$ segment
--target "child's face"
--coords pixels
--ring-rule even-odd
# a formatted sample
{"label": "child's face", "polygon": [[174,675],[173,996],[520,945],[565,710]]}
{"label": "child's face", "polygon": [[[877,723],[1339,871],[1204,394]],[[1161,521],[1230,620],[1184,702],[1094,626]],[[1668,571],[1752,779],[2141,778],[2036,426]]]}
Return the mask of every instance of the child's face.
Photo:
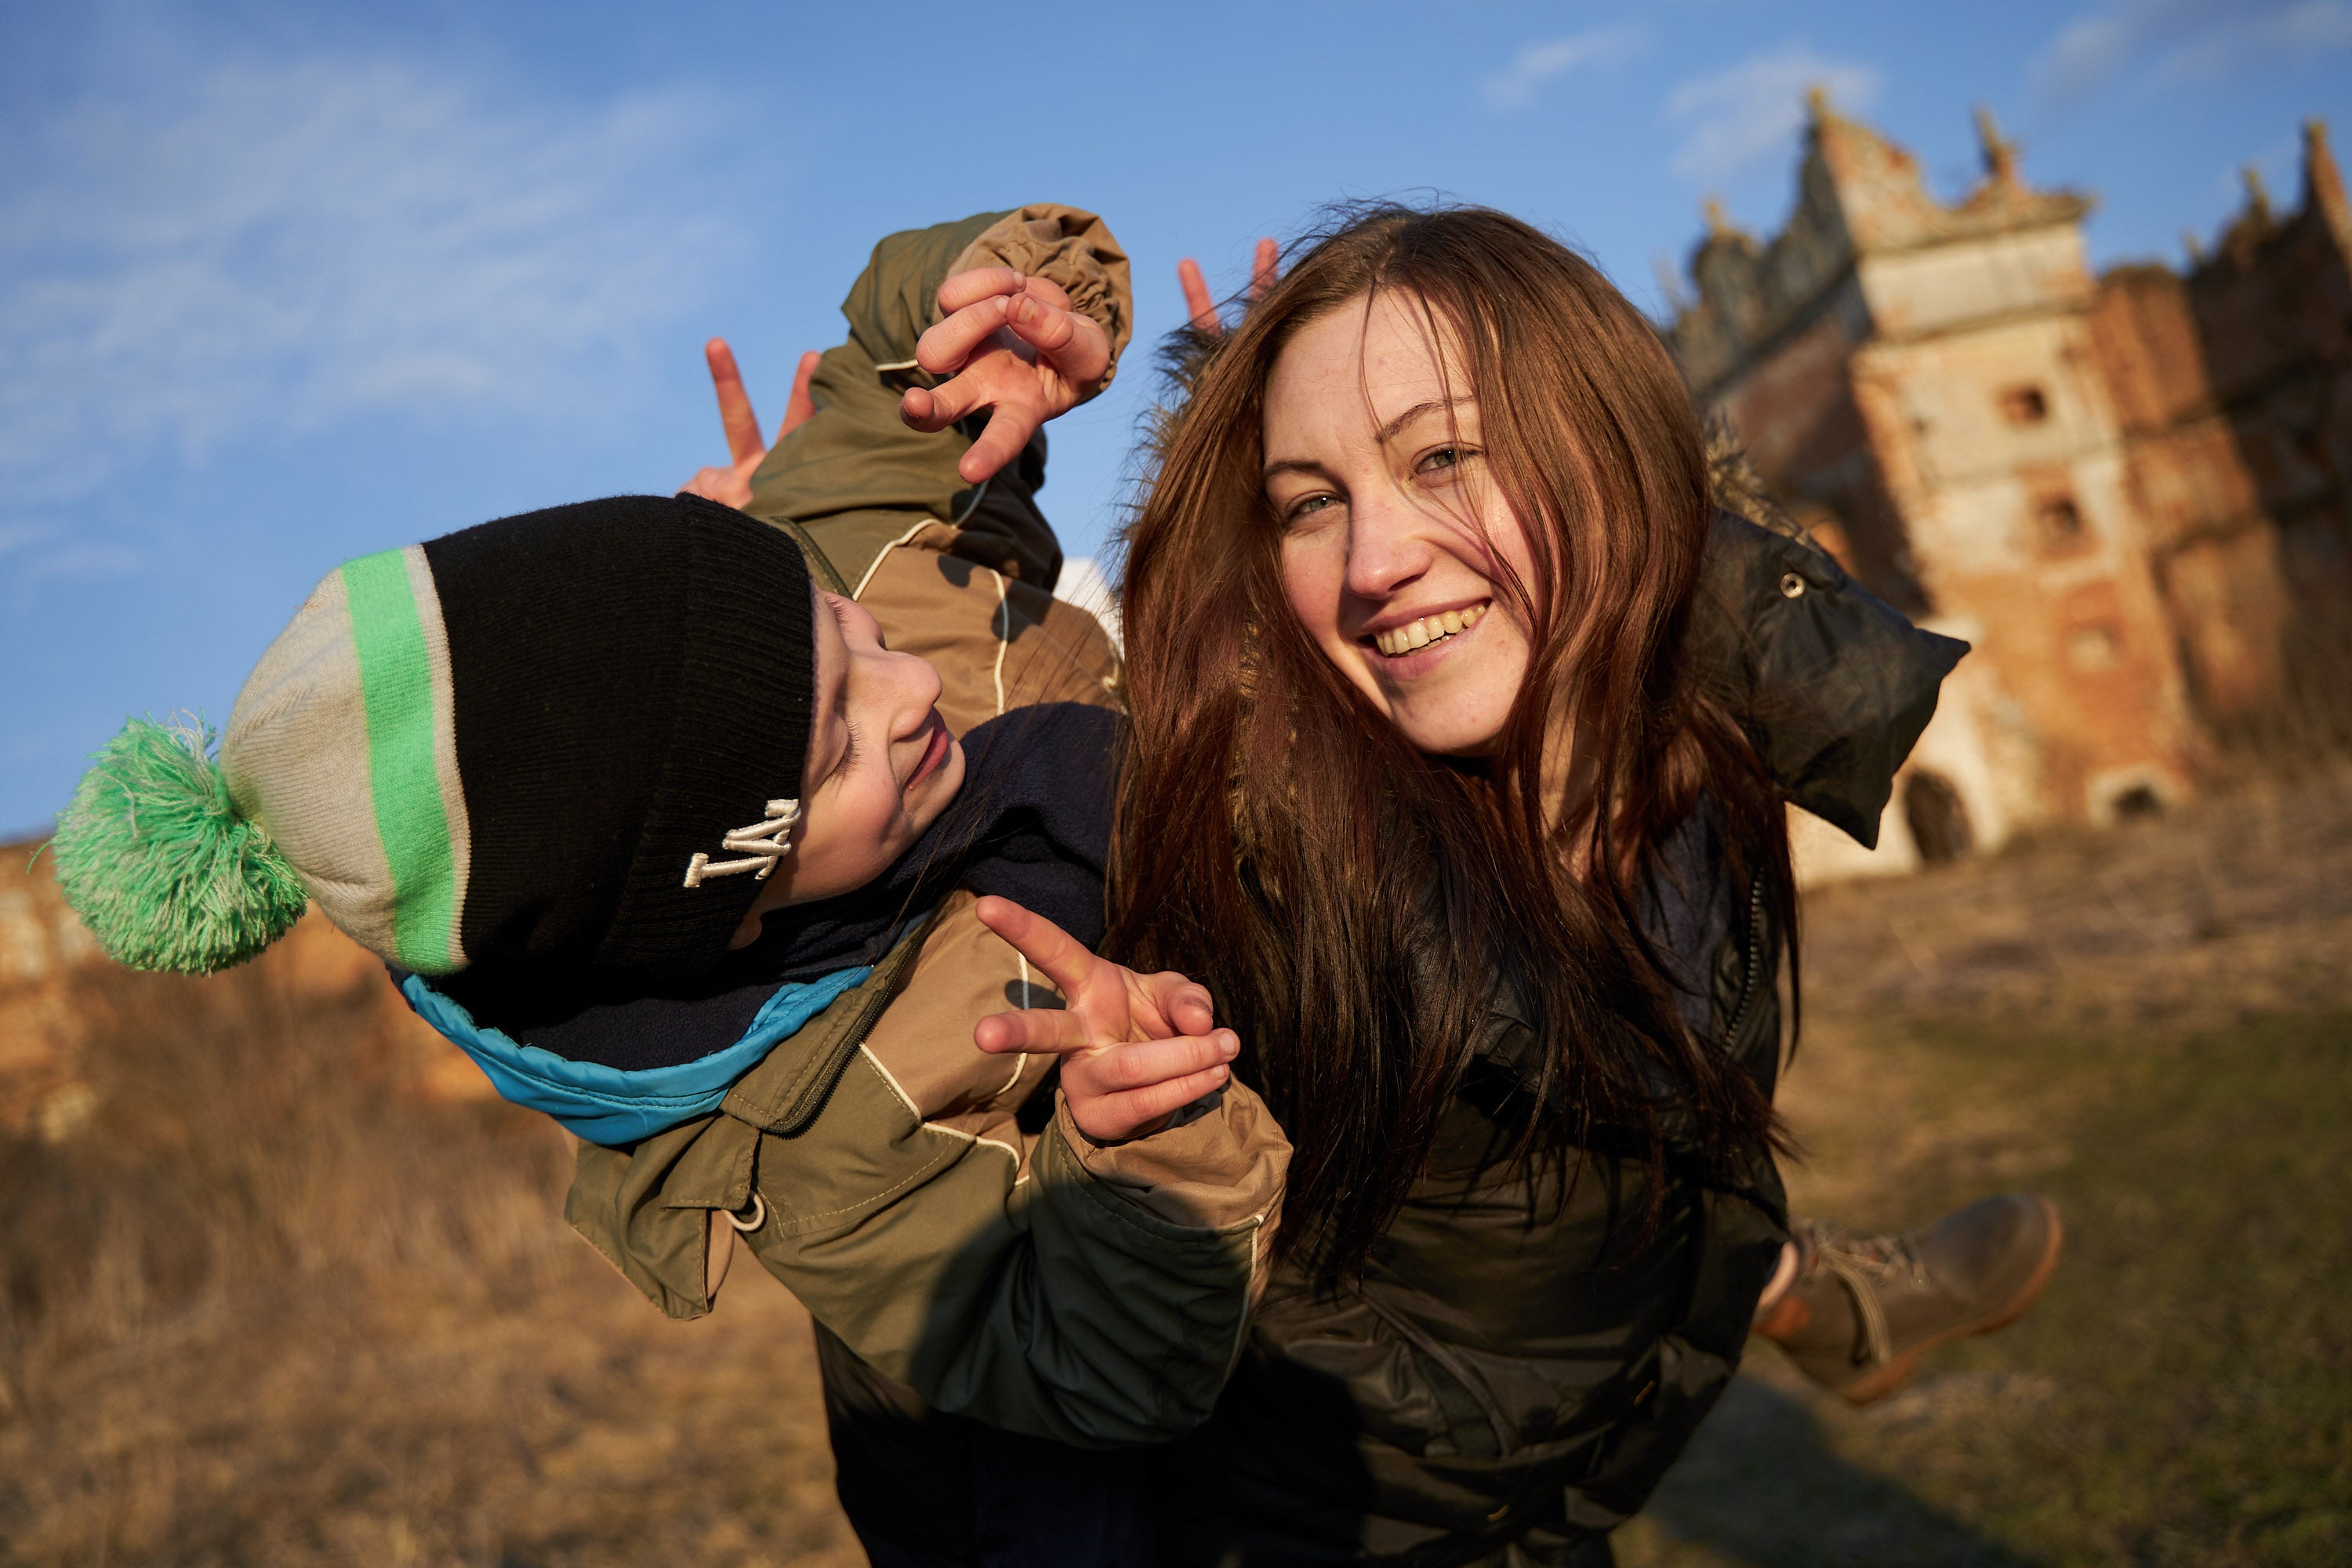
{"label": "child's face", "polygon": [[757,938],[760,918],[770,910],[835,897],[873,881],[904,853],[954,797],[964,778],[964,752],[934,708],[942,686],[934,667],[919,656],[887,650],[874,617],[851,599],[820,592],[816,596],[814,708],[801,795],[803,816],[791,854],[781,858],[732,943],[740,947]]}

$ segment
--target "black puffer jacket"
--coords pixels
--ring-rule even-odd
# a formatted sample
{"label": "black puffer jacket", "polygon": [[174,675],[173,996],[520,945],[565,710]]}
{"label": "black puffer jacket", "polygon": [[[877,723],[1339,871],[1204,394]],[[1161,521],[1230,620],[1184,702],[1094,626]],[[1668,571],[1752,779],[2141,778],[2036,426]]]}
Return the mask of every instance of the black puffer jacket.
{"label": "black puffer jacket", "polygon": [[[1607,1563],[1606,1531],[1639,1509],[1730,1379],[1788,1227],[1783,1193],[1769,1163],[1736,1179],[1704,1173],[1693,1152],[1670,1147],[1658,1218],[1649,1225],[1646,1164],[1630,1143],[1593,1137],[1563,1204],[1550,1177],[1500,1158],[1515,1133],[1505,1109],[1534,1074],[1534,1032],[1505,983],[1490,1013],[1488,1039],[1443,1130],[1435,1160],[1374,1252],[1360,1288],[1319,1300],[1298,1276],[1279,1277],[1258,1311],[1245,1352],[1212,1423],[1177,1447],[1160,1490],[1160,1548],[1171,1565],[1372,1562],[1436,1568],[1490,1563]],[[1732,705],[1790,797],[1869,842],[1898,765],[1932,714],[1937,687],[1965,646],[1916,630],[1816,552],[1723,514],[1711,541],[1691,652]],[[1777,975],[1782,940],[1753,889],[1733,884],[1708,812],[1701,811],[1664,847],[1643,913],[1650,934],[1673,962],[1685,1020],[1772,1091],[1781,1039]]]}

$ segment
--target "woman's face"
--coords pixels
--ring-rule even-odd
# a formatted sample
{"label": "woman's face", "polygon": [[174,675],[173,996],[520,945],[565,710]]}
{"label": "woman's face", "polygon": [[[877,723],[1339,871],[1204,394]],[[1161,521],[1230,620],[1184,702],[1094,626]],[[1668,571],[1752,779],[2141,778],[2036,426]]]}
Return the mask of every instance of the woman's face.
{"label": "woman's face", "polygon": [[1389,291],[1375,298],[1368,316],[1360,298],[1302,327],[1274,364],[1265,400],[1265,492],[1286,529],[1281,557],[1288,600],[1299,621],[1335,666],[1423,752],[1479,756],[1496,751],[1529,659],[1529,632],[1496,586],[1505,563],[1521,584],[1532,581],[1525,531],[1486,470],[1478,409],[1450,332],[1432,342],[1416,299]]}

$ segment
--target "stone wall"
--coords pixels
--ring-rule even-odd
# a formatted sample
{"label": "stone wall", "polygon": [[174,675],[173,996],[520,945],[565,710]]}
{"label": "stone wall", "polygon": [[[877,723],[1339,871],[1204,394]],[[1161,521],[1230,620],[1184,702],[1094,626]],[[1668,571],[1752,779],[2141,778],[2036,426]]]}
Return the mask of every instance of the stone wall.
{"label": "stone wall", "polygon": [[[1791,219],[1768,244],[1737,230],[1715,209],[1690,265],[1696,289],[1667,332],[1696,397],[1728,419],[1769,487],[1862,581],[1915,617],[1975,644],[1898,787],[1874,857],[1823,848],[1812,861],[1883,869],[2053,818],[2102,822],[2182,799],[2239,737],[2315,734],[2314,714],[2336,702],[2352,739],[2352,212],[2320,127],[2308,128],[2302,208],[2281,221],[2260,194],[2189,274],[2137,265],[2092,278],[2079,231],[2088,197],[2026,186],[2012,146],[1980,115],[1985,176],[1957,202],[1935,197],[1910,154],[1815,95]],[[1923,784],[1904,822],[1910,778]]]}

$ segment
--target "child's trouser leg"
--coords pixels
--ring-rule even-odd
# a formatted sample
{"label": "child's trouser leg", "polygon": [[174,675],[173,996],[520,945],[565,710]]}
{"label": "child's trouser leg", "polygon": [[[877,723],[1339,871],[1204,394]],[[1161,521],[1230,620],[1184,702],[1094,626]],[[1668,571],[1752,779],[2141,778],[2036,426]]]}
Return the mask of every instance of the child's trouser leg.
{"label": "child's trouser leg", "polygon": [[814,1330],[841,1504],[875,1568],[1150,1568],[1156,1561],[1142,1468],[1151,1450],[1102,1451],[1077,1448],[933,1411],[910,1389],[867,1365],[820,1324]]}
{"label": "child's trouser leg", "polygon": [[872,1369],[821,1324],[814,1325],[830,1439],[836,1461],[836,1491],[845,1512],[875,1568],[933,1568],[978,1563],[973,1531],[970,1423],[930,1410],[910,1389]]}
{"label": "child's trouser leg", "polygon": [[1142,1468],[1152,1458],[1152,1450],[1089,1450],[1021,1435],[980,1427],[971,1442],[974,1522],[980,1562],[991,1568],[1146,1568],[1157,1561]]}

